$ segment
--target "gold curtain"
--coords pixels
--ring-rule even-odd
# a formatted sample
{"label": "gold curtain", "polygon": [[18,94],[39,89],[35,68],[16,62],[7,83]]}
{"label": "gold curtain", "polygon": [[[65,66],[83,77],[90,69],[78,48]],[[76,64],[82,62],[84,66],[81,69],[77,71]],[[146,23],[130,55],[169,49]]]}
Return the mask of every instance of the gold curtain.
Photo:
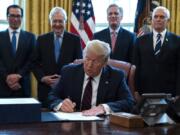
{"label": "gold curtain", "polygon": [[[68,19],[66,28],[69,32],[70,26],[70,17],[72,9],[72,0],[26,0],[26,4],[25,2],[26,8],[26,12],[25,10],[26,17],[25,24],[26,30],[31,32],[37,35],[37,36],[44,33],[50,32],[51,30],[49,22],[49,13],[52,8],[56,6],[60,6],[60,7],[64,8],[67,13]],[[37,82],[34,76],[32,74],[32,83],[32,95],[33,97],[37,97]]]}
{"label": "gold curtain", "polygon": [[[65,9],[67,13],[68,19],[69,21],[70,17],[72,8],[72,0],[26,0],[26,30],[29,31],[30,31],[38,35],[41,34],[51,31],[51,29],[49,23],[49,13],[52,8],[56,6],[59,6]],[[69,30],[70,24],[68,20],[68,24],[66,28],[68,30]]]}
{"label": "gold curtain", "polygon": [[180,0],[161,0],[161,5],[168,8],[170,12],[170,16],[171,16],[170,18],[170,22],[168,26],[168,30],[177,34],[178,35],[180,35]]}

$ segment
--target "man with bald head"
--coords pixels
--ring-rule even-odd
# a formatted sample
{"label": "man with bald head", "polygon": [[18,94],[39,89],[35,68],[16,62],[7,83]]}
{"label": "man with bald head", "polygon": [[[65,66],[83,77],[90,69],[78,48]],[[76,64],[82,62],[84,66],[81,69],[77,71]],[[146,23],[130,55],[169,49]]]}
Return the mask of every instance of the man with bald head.
{"label": "man with bald head", "polygon": [[136,66],[136,88],[140,94],[147,93],[169,93],[173,95],[171,96],[179,96],[180,92],[180,38],[176,35],[174,33],[168,32],[167,27],[168,24],[170,19],[170,14],[168,9],[164,7],[160,6],[155,8],[152,14],[152,24],[153,32],[140,37],[136,40],[135,49],[134,61]]}

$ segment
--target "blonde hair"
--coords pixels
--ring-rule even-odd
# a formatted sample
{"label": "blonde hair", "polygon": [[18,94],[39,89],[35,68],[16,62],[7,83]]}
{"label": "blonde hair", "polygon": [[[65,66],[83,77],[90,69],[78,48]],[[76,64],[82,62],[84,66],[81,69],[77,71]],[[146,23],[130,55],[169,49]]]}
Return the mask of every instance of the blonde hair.
{"label": "blonde hair", "polygon": [[86,53],[88,50],[93,52],[99,56],[103,56],[101,57],[103,58],[105,62],[107,62],[110,56],[111,49],[110,48],[109,44],[105,42],[98,40],[91,40],[93,41],[88,41],[86,46],[83,51],[83,57],[87,56],[86,55]]}

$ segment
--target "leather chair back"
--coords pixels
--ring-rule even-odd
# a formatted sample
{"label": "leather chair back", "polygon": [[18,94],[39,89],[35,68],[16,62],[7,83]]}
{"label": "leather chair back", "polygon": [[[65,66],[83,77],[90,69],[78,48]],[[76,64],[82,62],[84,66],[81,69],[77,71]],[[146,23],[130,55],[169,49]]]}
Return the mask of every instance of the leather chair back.
{"label": "leather chair back", "polygon": [[133,96],[135,97],[135,90],[136,92],[135,87],[135,79],[134,81],[135,75],[135,69],[136,69],[135,65],[132,65],[131,63],[118,60],[112,60],[112,59],[108,61],[108,65],[118,68],[124,71],[125,73],[125,75],[127,79],[127,83],[131,91]]}

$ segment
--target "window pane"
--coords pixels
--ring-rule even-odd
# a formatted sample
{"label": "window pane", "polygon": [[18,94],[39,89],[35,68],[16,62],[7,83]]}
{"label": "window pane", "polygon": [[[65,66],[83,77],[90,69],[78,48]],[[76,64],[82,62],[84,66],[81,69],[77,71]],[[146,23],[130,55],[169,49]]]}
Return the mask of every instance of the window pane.
{"label": "window pane", "polygon": [[0,6],[1,4],[0,13],[0,30],[4,30],[7,29],[8,25],[7,21],[6,12],[8,6],[14,3],[14,0],[0,0]]}
{"label": "window pane", "polygon": [[0,20],[6,20],[7,18],[6,17],[6,13],[7,7],[13,3],[15,1],[13,0],[0,0],[0,6],[1,4],[0,13]]}
{"label": "window pane", "polygon": [[102,0],[104,1],[100,0],[92,0],[95,16],[96,24],[96,31],[98,31],[108,26],[107,17],[106,11],[108,6],[113,3],[114,3],[118,5],[123,8],[124,16],[123,14],[123,19],[121,23],[122,26],[127,29],[131,31],[133,31],[134,22],[136,6],[137,4],[137,0]]}
{"label": "window pane", "polygon": [[8,25],[9,24],[0,24],[0,30],[4,30],[7,29]]}

